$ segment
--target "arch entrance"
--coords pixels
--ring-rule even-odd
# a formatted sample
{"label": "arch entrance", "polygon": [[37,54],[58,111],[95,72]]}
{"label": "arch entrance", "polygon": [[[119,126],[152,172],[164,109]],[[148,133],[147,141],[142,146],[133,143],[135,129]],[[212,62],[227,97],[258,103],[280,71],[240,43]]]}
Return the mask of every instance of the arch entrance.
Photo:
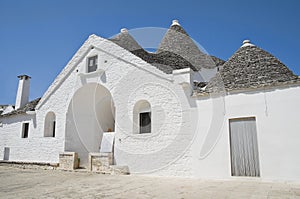
{"label": "arch entrance", "polygon": [[105,87],[96,83],[90,83],[85,85],[76,91],[69,105],[67,114],[66,127],[65,151],[77,152],[80,159],[81,164],[86,165],[88,162],[88,154],[92,152],[99,152],[101,141],[103,136],[103,132],[114,131],[115,125],[115,110],[114,105],[111,94]]}

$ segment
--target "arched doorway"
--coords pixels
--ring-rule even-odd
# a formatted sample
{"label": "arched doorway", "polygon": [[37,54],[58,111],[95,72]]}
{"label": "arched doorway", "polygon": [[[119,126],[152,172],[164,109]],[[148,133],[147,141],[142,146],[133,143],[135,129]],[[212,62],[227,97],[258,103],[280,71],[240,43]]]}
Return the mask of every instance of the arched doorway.
{"label": "arched doorway", "polygon": [[96,83],[90,83],[85,85],[76,91],[69,105],[67,114],[66,127],[65,151],[70,151],[77,152],[80,158],[81,164],[86,165],[88,162],[88,154],[91,152],[99,152],[100,147],[103,134],[103,132],[110,131],[114,131],[115,123],[115,110],[111,94],[105,87],[100,85]]}

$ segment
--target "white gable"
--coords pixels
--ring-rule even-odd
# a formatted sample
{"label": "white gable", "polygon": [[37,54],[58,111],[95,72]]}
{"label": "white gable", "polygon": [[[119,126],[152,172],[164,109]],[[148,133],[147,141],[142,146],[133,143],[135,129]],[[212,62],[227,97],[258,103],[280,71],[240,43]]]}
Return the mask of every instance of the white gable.
{"label": "white gable", "polygon": [[[129,52],[121,47],[110,41],[106,39],[99,37],[95,35],[91,35],[84,43],[81,47],[75,54],[62,71],[57,77],[45,93],[36,108],[39,109],[44,103],[48,98],[59,86],[76,67],[80,64],[78,73],[85,73],[85,66],[86,62],[85,58],[98,53],[94,52],[91,52],[91,50],[95,49],[99,52],[103,53],[119,61],[125,63],[129,64],[134,67],[152,74],[161,78],[166,79],[171,81],[171,75],[168,75],[159,70],[155,67]],[[103,59],[99,61],[102,63],[105,61]]]}

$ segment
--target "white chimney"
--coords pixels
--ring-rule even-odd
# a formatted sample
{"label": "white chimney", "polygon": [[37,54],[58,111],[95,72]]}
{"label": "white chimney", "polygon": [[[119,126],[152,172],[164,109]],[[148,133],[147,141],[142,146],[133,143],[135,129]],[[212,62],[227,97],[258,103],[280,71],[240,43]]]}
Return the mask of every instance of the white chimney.
{"label": "white chimney", "polygon": [[21,75],[17,77],[19,78],[19,80],[18,89],[16,98],[15,109],[18,109],[24,106],[28,103],[29,99],[30,81],[30,77],[26,75]]}

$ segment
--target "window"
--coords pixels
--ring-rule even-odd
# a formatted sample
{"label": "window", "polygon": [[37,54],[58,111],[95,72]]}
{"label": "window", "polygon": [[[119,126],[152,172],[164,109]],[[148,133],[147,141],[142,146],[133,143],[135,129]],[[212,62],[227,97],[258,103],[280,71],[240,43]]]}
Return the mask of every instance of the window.
{"label": "window", "polygon": [[88,60],[87,66],[88,65],[87,69],[88,73],[93,72],[97,70],[98,56],[92,56],[94,57],[89,57]]}
{"label": "window", "polygon": [[10,150],[10,148],[8,147],[4,147],[4,155],[3,160],[9,160]]}
{"label": "window", "polygon": [[140,113],[140,131],[141,135],[143,133],[151,133],[151,112],[143,112],[145,113]]}
{"label": "window", "polygon": [[22,126],[22,138],[28,138],[29,127],[29,123],[23,123]]}
{"label": "window", "polygon": [[52,137],[55,137],[55,131],[56,121],[53,121],[52,135]]}
{"label": "window", "polygon": [[44,137],[55,137],[56,125],[56,117],[54,113],[55,112],[48,112],[45,119],[44,130]]}
{"label": "window", "polygon": [[151,132],[151,125],[152,127],[151,118],[151,107],[149,102],[145,100],[140,100],[135,104],[133,112],[133,133],[138,134],[152,133]]}

